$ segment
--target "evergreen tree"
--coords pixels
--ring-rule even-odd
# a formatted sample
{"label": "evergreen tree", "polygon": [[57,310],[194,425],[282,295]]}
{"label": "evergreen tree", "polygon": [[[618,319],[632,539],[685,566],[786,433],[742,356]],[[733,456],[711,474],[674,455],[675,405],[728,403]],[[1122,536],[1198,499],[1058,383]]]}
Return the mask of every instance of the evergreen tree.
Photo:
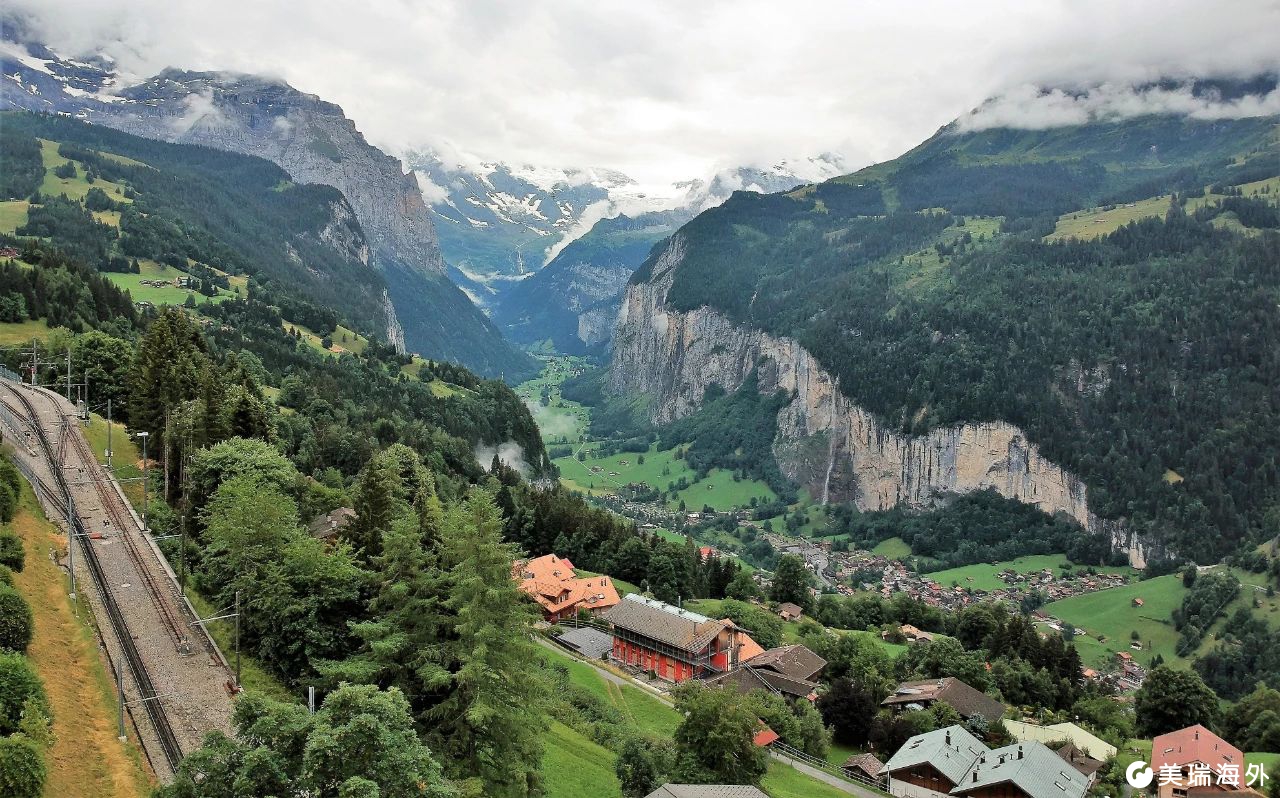
{"label": "evergreen tree", "polygon": [[770,598],[777,603],[788,602],[798,605],[807,613],[813,612],[813,599],[809,589],[812,580],[810,573],[799,556],[787,554],[780,557],[773,578],[770,594]]}
{"label": "evergreen tree", "polygon": [[430,711],[429,736],[454,767],[482,782],[485,795],[497,798],[520,798],[539,794],[542,751],[544,681],[535,671],[536,654],[530,636],[539,613],[520,591],[510,568],[520,554],[514,545],[501,542],[502,522],[491,494],[476,490],[460,505],[446,512],[444,542],[437,576],[449,621],[450,636],[440,647],[435,669],[427,678],[428,684],[449,685],[443,700]]}
{"label": "evergreen tree", "polygon": [[370,561],[381,553],[383,535],[390,529],[396,510],[396,494],[400,486],[400,478],[388,460],[380,456],[368,464],[357,481],[355,489],[354,506],[356,517],[343,534],[361,556]]}

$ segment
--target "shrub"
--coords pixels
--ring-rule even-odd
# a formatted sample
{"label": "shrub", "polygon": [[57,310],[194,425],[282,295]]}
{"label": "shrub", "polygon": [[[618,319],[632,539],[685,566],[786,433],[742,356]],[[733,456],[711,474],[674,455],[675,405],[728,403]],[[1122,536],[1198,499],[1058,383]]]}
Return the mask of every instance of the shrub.
{"label": "shrub", "polygon": [[24,569],[25,557],[22,541],[14,535],[9,533],[0,533],[0,564],[15,572],[20,572]]}
{"label": "shrub", "polygon": [[0,565],[0,585],[9,586],[13,586],[14,582],[13,573],[11,569],[4,565]]}
{"label": "shrub", "polygon": [[35,705],[45,716],[49,716],[47,697],[42,684],[29,661],[23,655],[16,653],[0,653],[0,735],[7,735],[19,730],[24,710],[30,706],[28,702],[34,699]]}
{"label": "shrub", "polygon": [[40,798],[44,789],[47,773],[42,751],[35,742],[20,735],[0,739],[0,794],[12,798]]}
{"label": "shrub", "polygon": [[14,588],[7,586],[0,586],[0,648],[20,652],[25,652],[31,640],[33,628],[32,612],[26,601]]}

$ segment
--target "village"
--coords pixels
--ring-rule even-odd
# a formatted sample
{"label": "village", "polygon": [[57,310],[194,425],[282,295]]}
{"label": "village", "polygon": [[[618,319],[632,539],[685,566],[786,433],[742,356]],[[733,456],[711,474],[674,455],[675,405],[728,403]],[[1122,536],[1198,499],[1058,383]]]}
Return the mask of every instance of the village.
{"label": "village", "polygon": [[[718,619],[635,593],[621,594],[608,575],[579,575],[571,561],[552,554],[513,563],[513,577],[543,612],[543,630],[556,645],[613,679],[623,679],[663,699],[674,686],[696,679],[707,686],[747,693],[763,690],[791,703],[817,702],[827,661],[804,644],[792,643],[766,649],[754,640],[749,631],[727,618]],[[1045,725],[953,676],[902,681],[879,699],[879,707],[891,714],[937,711],[937,704],[960,722],[915,735],[894,751],[851,753],[835,771],[851,782],[904,798],[939,798],[946,795],[1018,798],[1083,798],[1120,750],[1076,723],[1062,722]],[[1168,766],[1158,795],[1162,798],[1182,798],[1172,785],[1191,778],[1191,768],[1214,768],[1243,761],[1243,754],[1202,726],[1192,726],[1159,736],[1153,742],[1153,767]],[[804,763],[804,754],[784,744],[777,733],[761,721],[752,743],[787,761]],[[998,722],[1008,743],[991,748],[973,732]],[[1120,679],[1140,682],[1142,671],[1129,655],[1120,654]],[[931,643],[931,634],[905,625],[894,630],[910,643]],[[859,553],[858,566],[883,565],[887,578],[900,573],[901,563],[880,561]],[[802,619],[800,607],[782,602],[769,608],[786,621]],[[1249,787],[1257,772],[1249,770],[1232,790],[1244,796],[1261,795]],[[1045,574],[1007,575],[1011,585],[1026,582],[1045,586]],[[1105,677],[1086,667],[1080,679],[1100,681]],[[936,591],[926,588],[918,597],[922,600],[939,599]],[[1194,752],[1192,759],[1173,753]]]}

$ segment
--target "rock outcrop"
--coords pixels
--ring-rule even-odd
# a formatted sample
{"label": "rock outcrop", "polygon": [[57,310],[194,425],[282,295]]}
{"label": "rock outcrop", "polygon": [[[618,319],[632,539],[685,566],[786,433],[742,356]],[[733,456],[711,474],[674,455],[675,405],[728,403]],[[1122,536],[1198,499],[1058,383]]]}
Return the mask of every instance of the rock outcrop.
{"label": "rock outcrop", "polygon": [[1128,551],[1131,563],[1142,568],[1151,552],[1120,525],[1098,518],[1088,509],[1086,485],[1077,477],[1044,457],[1019,428],[999,421],[938,428],[925,436],[907,437],[889,429],[841,392],[835,380],[796,340],[744,327],[708,307],[677,313],[666,306],[666,296],[683,255],[683,243],[678,233],[658,256],[648,280],[628,286],[617,320],[607,388],[615,395],[648,395],[651,422],[662,424],[695,412],[707,386],[715,382],[731,392],[756,368],[761,392],[786,391],[792,398],[779,414],[773,449],[783,473],[822,501],[850,501],[864,509],[886,509],[902,503],[915,507],[929,507],[950,495],[985,489],[1035,505],[1050,513],[1066,513],[1090,530],[1110,535],[1116,548]]}
{"label": "rock outcrop", "polygon": [[350,204],[371,250],[367,262],[381,273],[390,293],[382,332],[389,341],[433,358],[459,361],[487,376],[523,376],[536,370],[533,360],[513,347],[447,276],[432,216],[413,173],[406,173],[400,161],[368,143],[339,106],[297,90],[282,81],[229,73],[167,70],[143,82],[123,88],[112,64],[102,59],[71,60],[31,40],[21,28],[4,23],[0,49],[0,109],[19,109],[62,114],[148,138],[205,146],[264,158],[282,167],[295,182],[328,185],[340,191]]}

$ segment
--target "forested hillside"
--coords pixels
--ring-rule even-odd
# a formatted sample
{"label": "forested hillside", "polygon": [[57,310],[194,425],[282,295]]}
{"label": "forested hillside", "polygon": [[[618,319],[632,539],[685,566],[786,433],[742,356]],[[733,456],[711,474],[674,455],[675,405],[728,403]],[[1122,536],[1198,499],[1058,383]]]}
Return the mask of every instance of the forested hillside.
{"label": "forested hillside", "polygon": [[[367,776],[358,760],[290,757],[274,746],[256,747],[255,723],[289,723],[290,746],[351,732],[350,717],[377,717],[379,734],[395,735],[396,772],[377,777],[420,794],[518,796],[541,794],[546,716],[561,711],[530,638],[538,613],[510,578],[513,559],[554,552],[649,589],[662,598],[722,597],[740,567],[726,558],[702,556],[693,541],[665,541],[562,490],[540,487],[553,469],[527,407],[511,388],[455,365],[398,354],[391,345],[361,334],[359,310],[327,304],[328,267],[358,269],[359,227],[345,240],[319,234],[337,192],[291,186],[271,164],[209,150],[155,143],[65,122],[27,117],[21,126],[5,127],[3,147],[25,168],[7,170],[3,208],[14,233],[0,233],[0,336],[13,345],[0,350],[0,363],[21,371],[33,337],[43,357],[37,380],[53,384],[63,363],[52,354],[70,352],[72,374],[87,376],[93,430],[101,430],[109,401],[114,422],[149,435],[151,495],[147,521],[196,600],[220,606],[243,596],[240,641],[253,687],[236,705],[237,740],[216,737],[188,758],[162,795],[202,795],[208,772],[222,773],[249,794],[275,794],[279,786]],[[299,724],[301,707],[267,698],[300,691],[303,685],[319,686],[325,709]],[[310,530],[336,508],[353,508],[354,520],[328,539]],[[134,300],[122,279],[173,273],[144,287],[155,300]],[[121,443],[117,467],[137,473],[132,445]],[[481,456],[501,446],[507,461]]]}
{"label": "forested hillside", "polygon": [[[1081,476],[1088,484],[1090,508],[1104,518],[1119,518],[1183,556],[1211,562],[1241,544],[1277,534],[1263,521],[1280,500],[1275,384],[1280,384],[1280,238],[1277,234],[1280,155],[1273,118],[1209,122],[1171,116],[1043,131],[991,130],[966,134],[950,127],[901,159],[786,195],[740,195],[691,221],[678,234],[685,250],[666,301],[678,312],[709,305],[739,323],[797,339],[833,374],[849,397],[904,432],[919,433],[958,422],[1001,420],[1023,428],[1046,456]],[[1083,232],[1053,235],[1067,212]],[[648,280],[655,256],[632,279]],[[1129,224],[1111,220],[1130,212]]]}

